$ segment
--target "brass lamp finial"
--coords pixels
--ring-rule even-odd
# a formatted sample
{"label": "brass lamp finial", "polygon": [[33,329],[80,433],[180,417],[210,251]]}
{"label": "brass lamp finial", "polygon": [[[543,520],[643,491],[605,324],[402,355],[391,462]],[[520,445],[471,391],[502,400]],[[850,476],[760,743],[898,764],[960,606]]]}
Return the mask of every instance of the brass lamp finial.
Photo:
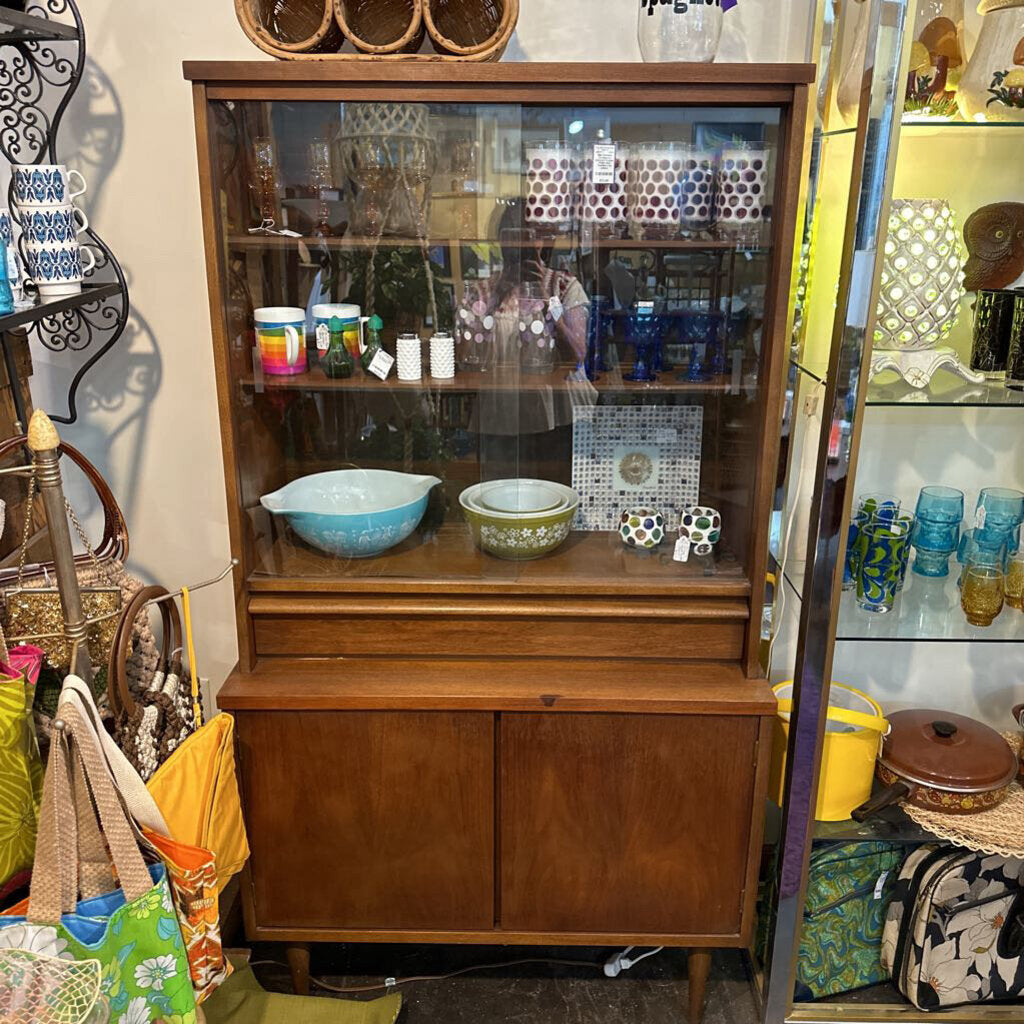
{"label": "brass lamp finial", "polygon": [[46,413],[40,409],[36,409],[33,413],[29,424],[27,438],[28,447],[35,452],[54,450],[60,446],[60,440],[56,428]]}

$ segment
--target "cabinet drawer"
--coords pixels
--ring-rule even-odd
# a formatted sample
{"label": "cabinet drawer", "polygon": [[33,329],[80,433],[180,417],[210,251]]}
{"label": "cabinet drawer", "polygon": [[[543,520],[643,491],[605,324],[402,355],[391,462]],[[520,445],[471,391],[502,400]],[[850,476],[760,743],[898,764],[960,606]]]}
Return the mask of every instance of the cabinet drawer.
{"label": "cabinet drawer", "polygon": [[758,719],[747,716],[522,714],[502,714],[500,730],[501,870],[501,927],[510,930],[569,932],[613,932],[735,936],[740,934],[755,785]]}
{"label": "cabinet drawer", "polygon": [[243,797],[252,853],[250,862],[256,922],[260,927],[481,929],[493,927],[494,717],[486,713],[405,712],[271,712],[243,712],[237,715]]}

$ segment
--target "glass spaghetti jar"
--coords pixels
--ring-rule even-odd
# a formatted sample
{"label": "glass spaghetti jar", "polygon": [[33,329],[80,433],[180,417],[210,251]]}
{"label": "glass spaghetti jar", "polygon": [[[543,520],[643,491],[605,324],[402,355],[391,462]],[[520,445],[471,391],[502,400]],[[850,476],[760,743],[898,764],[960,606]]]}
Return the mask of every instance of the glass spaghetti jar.
{"label": "glass spaghetti jar", "polygon": [[638,43],[645,62],[673,61],[712,62],[717,52],[722,29],[723,12],[720,0],[640,0],[638,18]]}

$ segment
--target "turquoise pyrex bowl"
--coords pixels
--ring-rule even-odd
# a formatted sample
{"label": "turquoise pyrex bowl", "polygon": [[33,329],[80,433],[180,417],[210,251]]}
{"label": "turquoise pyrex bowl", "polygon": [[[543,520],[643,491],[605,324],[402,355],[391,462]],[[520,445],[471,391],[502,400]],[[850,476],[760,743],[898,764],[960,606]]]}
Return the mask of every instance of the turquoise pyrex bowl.
{"label": "turquoise pyrex bowl", "polygon": [[298,536],[311,545],[333,555],[345,557],[369,557],[382,553],[407,538],[418,526],[426,509],[430,488],[442,482],[434,476],[417,475],[385,470],[347,469],[315,474],[297,479],[277,491],[260,497],[261,505],[273,514],[283,516]]}

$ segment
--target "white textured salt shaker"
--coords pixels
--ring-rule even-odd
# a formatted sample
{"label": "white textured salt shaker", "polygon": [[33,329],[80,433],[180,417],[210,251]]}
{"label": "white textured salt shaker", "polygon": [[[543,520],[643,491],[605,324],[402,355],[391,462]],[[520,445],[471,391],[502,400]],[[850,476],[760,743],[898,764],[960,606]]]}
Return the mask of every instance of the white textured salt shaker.
{"label": "white textured salt shaker", "polygon": [[420,380],[422,376],[422,365],[421,340],[417,334],[400,334],[397,339],[396,348],[397,376],[399,380],[413,381]]}
{"label": "white textured salt shaker", "polygon": [[455,347],[454,340],[451,334],[447,332],[437,332],[432,337],[430,343],[430,376],[435,379],[452,379],[455,375]]}

